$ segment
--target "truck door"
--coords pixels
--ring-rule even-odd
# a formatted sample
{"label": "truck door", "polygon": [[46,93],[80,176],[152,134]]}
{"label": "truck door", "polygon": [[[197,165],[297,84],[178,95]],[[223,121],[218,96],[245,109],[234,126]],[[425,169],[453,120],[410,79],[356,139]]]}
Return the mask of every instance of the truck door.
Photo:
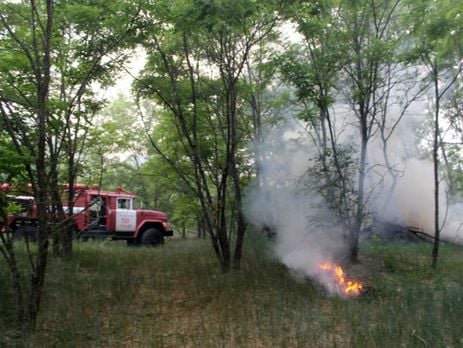
{"label": "truck door", "polygon": [[116,223],[116,231],[121,232],[134,232],[136,228],[136,210],[133,209],[133,199],[129,198],[117,198]]}

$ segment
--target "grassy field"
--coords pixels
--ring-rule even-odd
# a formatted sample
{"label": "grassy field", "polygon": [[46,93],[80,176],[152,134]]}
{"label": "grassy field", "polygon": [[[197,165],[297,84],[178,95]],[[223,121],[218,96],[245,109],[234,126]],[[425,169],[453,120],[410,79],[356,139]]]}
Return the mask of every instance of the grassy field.
{"label": "grassy field", "polygon": [[170,240],[162,248],[132,248],[116,242],[78,243],[71,261],[52,259],[46,283],[46,291],[37,330],[32,337],[17,337],[10,326],[9,293],[5,285],[7,274],[3,262],[0,266],[0,346],[61,347],[417,347],[463,347],[463,249],[453,246],[443,246],[438,270],[434,272],[430,269],[430,245],[424,244],[411,245],[371,243],[361,249],[361,262],[348,269],[349,275],[362,279],[368,290],[357,299],[330,298],[318,287],[305,280],[296,280],[286,269],[270,256],[268,242],[263,238],[252,238],[247,241],[242,270],[225,275],[219,273],[209,242],[194,240]]}

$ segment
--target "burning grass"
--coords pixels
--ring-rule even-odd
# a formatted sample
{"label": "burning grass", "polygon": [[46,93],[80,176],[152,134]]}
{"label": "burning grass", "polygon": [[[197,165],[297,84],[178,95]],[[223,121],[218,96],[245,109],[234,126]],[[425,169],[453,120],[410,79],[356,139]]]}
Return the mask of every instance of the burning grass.
{"label": "burning grass", "polygon": [[322,274],[320,275],[325,279],[325,283],[329,285],[330,291],[343,297],[356,297],[361,294],[363,289],[363,285],[359,281],[352,279],[348,278],[342,267],[340,265],[330,262],[325,262],[319,265]]}
{"label": "burning grass", "polygon": [[[438,272],[433,272],[429,266],[429,245],[395,245],[372,244],[361,249],[360,263],[348,267],[344,272],[344,282],[350,281],[350,277],[361,280],[364,291],[357,299],[327,296],[314,284],[294,279],[285,268],[264,253],[266,240],[247,240],[246,257],[241,271],[223,275],[219,272],[208,241],[171,241],[162,248],[130,248],[112,243],[89,243],[76,245],[76,252],[70,261],[52,260],[38,331],[31,337],[23,338],[13,337],[5,304],[9,292],[0,284],[2,300],[0,319],[0,346],[96,346],[100,347],[143,346],[170,347],[204,347],[335,346],[351,347],[366,346],[459,346],[463,344],[461,313],[463,313],[463,280],[461,276],[463,265],[463,251],[459,247],[443,246]],[[0,277],[8,276],[0,263]],[[367,296],[370,288],[375,288],[374,296]],[[6,277],[0,283],[5,285]]]}

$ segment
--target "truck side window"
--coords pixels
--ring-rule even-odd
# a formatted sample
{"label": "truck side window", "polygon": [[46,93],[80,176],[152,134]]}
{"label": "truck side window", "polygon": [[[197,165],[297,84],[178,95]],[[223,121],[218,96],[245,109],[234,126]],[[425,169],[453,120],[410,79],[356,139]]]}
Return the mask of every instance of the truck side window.
{"label": "truck side window", "polygon": [[130,209],[130,200],[128,199],[119,198],[117,202],[118,202],[118,209]]}

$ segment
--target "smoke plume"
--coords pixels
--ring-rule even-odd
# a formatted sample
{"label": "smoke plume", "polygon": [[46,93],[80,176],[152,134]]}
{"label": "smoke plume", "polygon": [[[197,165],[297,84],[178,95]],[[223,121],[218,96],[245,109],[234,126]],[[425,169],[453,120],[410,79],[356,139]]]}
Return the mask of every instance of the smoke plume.
{"label": "smoke plume", "polygon": [[260,180],[247,195],[248,199],[246,209],[248,220],[258,227],[270,229],[276,233],[275,253],[280,260],[298,276],[314,278],[329,290],[335,291],[335,287],[331,284],[332,280],[325,277],[320,273],[320,264],[324,262],[338,259],[345,249],[342,229],[334,222],[335,220],[323,203],[322,199],[318,194],[308,191],[304,182],[311,160],[315,156],[313,145],[301,125],[294,121],[289,120],[279,126],[275,126],[267,137],[270,141],[257,145],[254,150],[257,154]]}
{"label": "smoke plume", "polygon": [[[306,183],[310,173],[310,169],[318,156],[313,141],[302,124],[294,120],[289,119],[280,124],[272,126],[267,132],[265,142],[253,145],[256,154],[259,179],[247,194],[246,211],[248,220],[257,227],[275,232],[274,251],[279,260],[300,277],[309,277],[319,282],[331,293],[337,293],[338,289],[330,278],[320,272],[320,264],[326,262],[336,262],[344,257],[347,249],[345,231],[324,203],[324,199]],[[416,141],[411,130],[416,125],[405,120],[388,143],[389,160],[394,169],[395,181],[391,176],[385,163],[384,154],[381,142],[376,139],[371,139],[368,156],[366,211],[371,214],[366,224],[371,223],[371,219],[403,227],[413,226],[432,236],[434,227],[434,178],[432,161],[417,158]],[[441,183],[442,238],[448,240],[461,243],[463,239],[461,220],[463,205],[454,205],[447,208],[445,192],[445,186]]]}

